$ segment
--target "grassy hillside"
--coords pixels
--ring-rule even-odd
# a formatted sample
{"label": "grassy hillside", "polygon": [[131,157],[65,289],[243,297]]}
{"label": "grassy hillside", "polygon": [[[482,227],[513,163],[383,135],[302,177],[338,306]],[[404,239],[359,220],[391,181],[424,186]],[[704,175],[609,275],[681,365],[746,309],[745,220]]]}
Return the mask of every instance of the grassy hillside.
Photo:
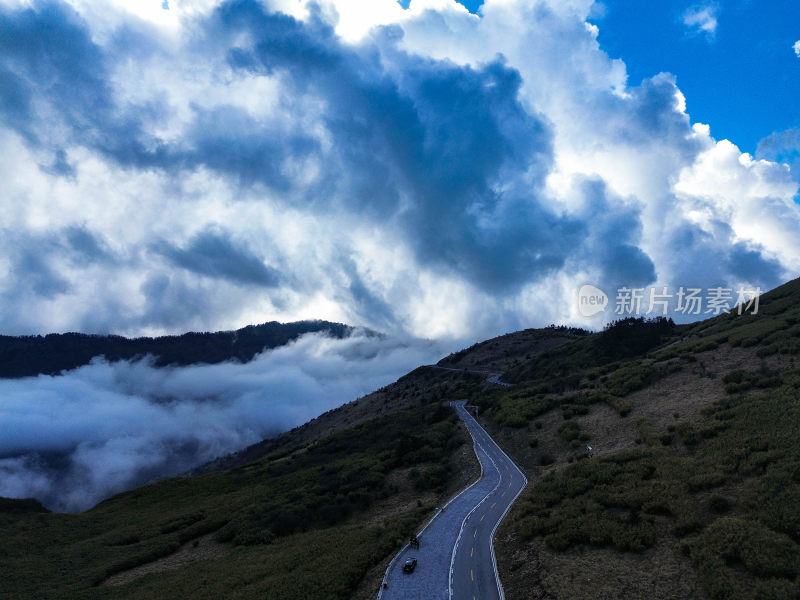
{"label": "grassy hillside", "polygon": [[[419,367],[392,384],[328,412],[276,437],[261,441],[233,454],[223,457],[199,468],[194,472],[201,473],[234,467],[288,447],[311,443],[335,432],[380,415],[388,414],[424,403],[435,403],[447,398],[458,398],[489,390],[496,386],[485,385],[485,375]],[[505,335],[479,343],[446,357],[439,362],[440,366],[491,371],[505,371],[519,365],[521,361],[539,356],[551,349],[586,335],[586,331],[564,328],[530,329]]]}
{"label": "grassy hillside", "polygon": [[487,424],[539,479],[524,494],[501,531],[500,560],[510,598],[630,598],[792,599],[800,597],[800,373],[796,363],[800,348],[800,281],[794,281],[764,296],[758,316],[729,314],[686,327],[666,327],[639,353],[597,351],[611,330],[565,345],[516,369],[517,387],[476,397]]}
{"label": "grassy hillside", "polygon": [[[82,515],[64,515],[20,511],[24,506],[0,513],[0,594],[4,598],[138,598],[198,598],[349,599],[366,574],[394,551],[446,495],[465,483],[474,469],[465,475],[466,435],[452,410],[436,402],[383,417],[343,430],[307,447],[296,447],[231,470],[189,478],[171,479],[115,496]],[[183,566],[162,570],[169,558],[182,553],[190,557]]]}
{"label": "grassy hillside", "polygon": [[477,343],[467,348],[451,354],[437,363],[439,366],[507,373],[518,367],[523,361],[527,361],[552,349],[587,335],[589,332],[581,329],[551,326],[543,329],[528,329],[507,334]]}

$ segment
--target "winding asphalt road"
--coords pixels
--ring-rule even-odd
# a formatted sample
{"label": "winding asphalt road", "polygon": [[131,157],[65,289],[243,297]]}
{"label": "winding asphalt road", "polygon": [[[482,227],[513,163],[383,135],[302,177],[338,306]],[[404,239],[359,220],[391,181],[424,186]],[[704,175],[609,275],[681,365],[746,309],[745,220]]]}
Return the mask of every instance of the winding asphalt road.
{"label": "winding asphalt road", "polygon": [[[381,589],[377,597],[383,600],[502,600],[504,596],[497,569],[493,546],[493,539],[497,527],[527,483],[526,477],[467,411],[462,401],[452,403],[473,438],[475,451],[481,466],[481,476],[446,504],[428,523],[418,535],[421,548],[413,550],[406,546],[394,558],[387,569],[384,580],[387,586]],[[402,566],[409,557],[417,557],[418,565],[412,574],[402,573]]]}
{"label": "winding asphalt road", "polygon": [[509,387],[514,385],[499,380],[503,373],[482,370],[450,367],[446,367],[437,365],[427,365],[429,368],[462,373],[468,373],[484,375],[488,377],[487,381],[497,385]]}

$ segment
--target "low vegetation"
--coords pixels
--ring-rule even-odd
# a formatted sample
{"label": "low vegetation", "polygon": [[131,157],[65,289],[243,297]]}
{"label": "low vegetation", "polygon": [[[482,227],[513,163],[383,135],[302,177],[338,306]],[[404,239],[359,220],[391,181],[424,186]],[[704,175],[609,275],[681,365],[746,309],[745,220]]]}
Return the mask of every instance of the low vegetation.
{"label": "low vegetation", "polygon": [[[348,599],[368,570],[397,549],[433,507],[425,505],[382,518],[374,526],[363,523],[375,503],[389,501],[398,490],[388,474],[408,472],[409,486],[417,492],[445,492],[458,474],[450,459],[466,439],[453,410],[436,403],[372,420],[339,432],[307,448],[279,453],[231,470],[189,478],[172,479],[123,493],[78,516],[33,512],[35,504],[2,503],[10,509],[0,513],[0,559],[3,597],[55,599],[130,598],[144,599],[204,597],[298,599]],[[203,562],[147,576],[131,584],[111,588],[101,585],[111,576],[174,553],[179,547],[209,534],[233,550],[215,561],[212,570]]]}
{"label": "low vegetation", "polygon": [[[712,598],[731,600],[750,598],[796,598],[800,592],[800,453],[796,427],[800,420],[800,403],[796,391],[800,383],[800,372],[792,371],[777,391],[747,396],[737,394],[709,408],[716,425],[700,433],[703,440],[694,452],[679,455],[668,449],[667,432],[659,436],[646,435],[650,447],[579,462],[560,473],[551,472],[538,483],[520,505],[520,529],[525,537],[543,536],[549,548],[560,551],[580,545],[611,546],[620,551],[641,551],[653,545],[660,536],[669,535],[680,538],[683,551],[690,557]],[[676,428],[675,436],[689,439],[693,448],[697,442],[690,424]]]}
{"label": "low vegetation", "polygon": [[563,345],[526,362],[506,375],[504,379],[516,383],[536,381],[549,386],[547,391],[556,392],[578,387],[584,372],[622,360],[643,355],[668,340],[674,334],[675,324],[671,319],[657,318],[653,319],[635,318],[631,317],[614,322],[597,335],[585,335],[570,344]]}
{"label": "low vegetation", "polygon": [[[646,389],[661,378],[691,365],[705,374],[705,367],[696,358],[725,344],[734,348],[753,348],[756,357],[783,356],[781,363],[756,363],[754,368],[732,368],[721,375],[721,397],[704,408],[702,422],[686,421],[677,410],[667,424],[634,415],[637,434],[634,448],[597,457],[571,454],[565,466],[550,470],[523,496],[514,512],[516,530],[524,540],[542,539],[551,552],[559,554],[595,547],[636,555],[667,541],[689,560],[708,596],[714,600],[787,599],[800,598],[800,445],[796,428],[800,420],[800,369],[792,367],[800,328],[795,331],[800,284],[795,281],[763,299],[761,316],[724,315],[707,322],[675,329],[671,344],[653,348],[639,357],[585,368],[585,354],[577,367],[563,362],[559,376],[563,382],[573,377],[574,388],[561,392],[529,397],[521,390],[497,392],[485,402],[485,414],[506,427],[521,427],[557,408],[564,419],[556,430],[561,440],[573,442],[583,431],[571,418],[572,405],[622,402],[634,391]],[[538,376],[520,384],[529,387],[541,384]]]}
{"label": "low vegetation", "polygon": [[629,318],[616,322],[595,336],[584,336],[571,343],[542,354],[519,368],[511,377],[518,379],[515,387],[483,391],[473,400],[492,421],[500,425],[515,428],[528,427],[531,421],[554,409],[560,410],[566,419],[587,413],[591,405],[604,403],[615,409],[621,417],[627,416],[633,409],[625,397],[683,368],[683,361],[669,356],[667,360],[642,359],[620,360],[627,356],[640,356],[636,352],[649,350],[662,341],[670,339],[676,327],[672,321],[664,319],[649,320]]}

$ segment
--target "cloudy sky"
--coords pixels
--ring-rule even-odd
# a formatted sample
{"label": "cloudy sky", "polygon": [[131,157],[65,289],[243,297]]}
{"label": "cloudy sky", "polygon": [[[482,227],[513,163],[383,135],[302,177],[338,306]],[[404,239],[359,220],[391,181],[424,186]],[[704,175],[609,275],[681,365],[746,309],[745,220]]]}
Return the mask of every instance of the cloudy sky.
{"label": "cloudy sky", "polygon": [[765,6],[741,0],[708,3],[565,0],[492,0],[469,9],[451,0],[413,0],[403,6],[393,0],[251,1],[175,0],[38,2],[0,0],[0,331],[8,335],[73,330],[130,334],[226,329],[274,319],[323,318],[426,338],[473,340],[516,328],[580,320],[573,297],[578,286],[761,286],[764,290],[796,275],[800,264],[798,182],[800,35],[797,13],[787,0]]}

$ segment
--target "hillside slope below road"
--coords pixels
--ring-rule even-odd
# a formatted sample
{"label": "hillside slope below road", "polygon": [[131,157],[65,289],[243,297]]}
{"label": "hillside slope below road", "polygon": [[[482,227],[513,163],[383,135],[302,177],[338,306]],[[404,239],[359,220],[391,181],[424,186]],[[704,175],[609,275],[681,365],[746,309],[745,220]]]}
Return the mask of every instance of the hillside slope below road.
{"label": "hillside slope below road", "polygon": [[[384,600],[434,600],[479,598],[486,600],[503,597],[497,574],[492,545],[495,529],[527,482],[525,476],[465,409],[463,401],[452,404],[469,430],[474,442],[474,449],[482,468],[481,477],[449,502],[426,526],[419,535],[420,549],[412,549],[407,546],[397,554],[387,570],[385,580],[387,587],[381,590],[380,597]],[[412,556],[419,562],[413,574],[403,574],[403,563]]]}

